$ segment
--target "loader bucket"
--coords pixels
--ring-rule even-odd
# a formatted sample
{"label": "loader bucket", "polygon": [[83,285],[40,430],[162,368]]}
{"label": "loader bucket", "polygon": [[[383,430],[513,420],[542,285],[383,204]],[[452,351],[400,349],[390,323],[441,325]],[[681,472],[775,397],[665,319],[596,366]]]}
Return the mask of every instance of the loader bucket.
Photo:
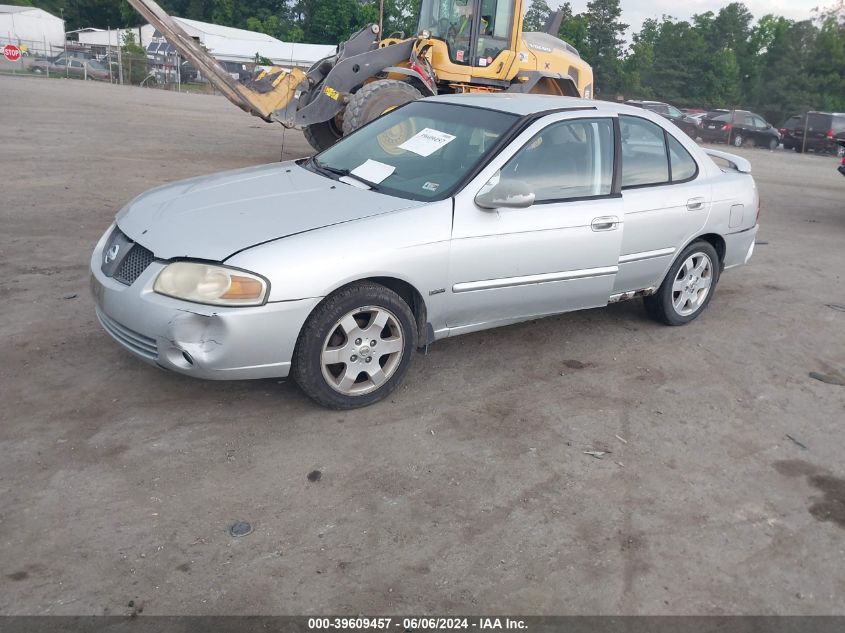
{"label": "loader bucket", "polygon": [[276,121],[287,123],[281,112],[289,105],[294,98],[298,86],[306,77],[305,73],[296,67],[287,71],[274,68],[269,77],[264,77],[251,88],[236,80],[205,50],[170,16],[153,0],[129,0],[130,4],[162,34],[164,38],[195,66],[205,77],[233,103],[242,109],[269,122]]}

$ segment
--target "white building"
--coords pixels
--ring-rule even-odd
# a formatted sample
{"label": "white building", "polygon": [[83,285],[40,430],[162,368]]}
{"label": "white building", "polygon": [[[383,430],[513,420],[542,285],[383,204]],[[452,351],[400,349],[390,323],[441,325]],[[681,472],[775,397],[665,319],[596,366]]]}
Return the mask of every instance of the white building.
{"label": "white building", "polygon": [[[335,53],[336,46],[284,42],[265,34],[257,32],[175,17],[174,20],[185,30],[187,34],[195,39],[219,61],[239,63],[249,63],[255,60],[256,53],[269,59],[278,65],[288,67],[292,66],[309,67],[318,60]],[[172,55],[174,51],[165,41],[152,25],[146,24],[140,27],[119,30],[83,29],[78,34],[80,44],[100,46],[116,46],[125,41],[125,32],[132,32],[136,43],[140,43],[150,54],[155,56]]]}
{"label": "white building", "polygon": [[31,7],[0,4],[0,45],[4,45],[9,43],[21,46],[22,50],[35,53],[50,54],[55,50],[59,50],[64,46],[65,38],[65,28],[63,20],[41,9]]}

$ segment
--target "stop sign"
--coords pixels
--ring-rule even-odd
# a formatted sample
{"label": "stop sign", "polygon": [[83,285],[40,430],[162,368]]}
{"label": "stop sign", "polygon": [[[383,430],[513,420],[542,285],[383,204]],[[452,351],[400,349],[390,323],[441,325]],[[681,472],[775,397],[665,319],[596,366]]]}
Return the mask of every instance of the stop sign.
{"label": "stop sign", "polygon": [[12,44],[7,44],[3,49],[3,54],[6,59],[10,61],[16,61],[20,59],[21,54],[20,49],[16,46]]}

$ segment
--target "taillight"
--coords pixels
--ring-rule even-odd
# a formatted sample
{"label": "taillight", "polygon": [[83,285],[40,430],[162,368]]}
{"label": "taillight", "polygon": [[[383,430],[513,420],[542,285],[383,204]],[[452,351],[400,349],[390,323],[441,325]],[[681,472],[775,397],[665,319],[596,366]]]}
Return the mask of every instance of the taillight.
{"label": "taillight", "polygon": [[845,165],[845,156],[844,154],[842,158],[842,163],[841,163],[844,167]]}
{"label": "taillight", "polygon": [[833,140],[834,136],[834,131],[832,128],[828,130],[826,134],[827,139],[832,140]]}
{"label": "taillight", "polygon": [[733,126],[731,123],[726,123],[723,128],[723,130],[727,130],[728,131],[732,130]]}

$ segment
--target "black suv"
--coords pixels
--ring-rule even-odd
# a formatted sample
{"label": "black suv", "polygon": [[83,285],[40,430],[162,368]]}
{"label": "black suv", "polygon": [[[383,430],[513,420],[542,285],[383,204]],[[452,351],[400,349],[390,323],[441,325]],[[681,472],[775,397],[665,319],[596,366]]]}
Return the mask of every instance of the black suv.
{"label": "black suv", "polygon": [[845,134],[845,113],[806,112],[806,114],[791,118],[790,121],[797,118],[792,133],[792,145],[796,151],[800,152],[811,149],[817,153],[836,153],[838,145],[836,140],[838,136]]}
{"label": "black suv", "polygon": [[780,135],[777,129],[767,122],[760,116],[752,112],[740,110],[725,111],[712,111],[703,117],[699,133],[703,140],[708,141],[726,142],[738,147],[745,145],[763,147],[773,150],[777,148],[780,142]]}
{"label": "black suv", "polygon": [[670,120],[685,133],[693,139],[697,138],[699,134],[699,130],[698,125],[695,120],[685,114],[675,107],[666,103],[655,101],[630,100],[625,102],[626,105],[643,108],[658,114]]}

